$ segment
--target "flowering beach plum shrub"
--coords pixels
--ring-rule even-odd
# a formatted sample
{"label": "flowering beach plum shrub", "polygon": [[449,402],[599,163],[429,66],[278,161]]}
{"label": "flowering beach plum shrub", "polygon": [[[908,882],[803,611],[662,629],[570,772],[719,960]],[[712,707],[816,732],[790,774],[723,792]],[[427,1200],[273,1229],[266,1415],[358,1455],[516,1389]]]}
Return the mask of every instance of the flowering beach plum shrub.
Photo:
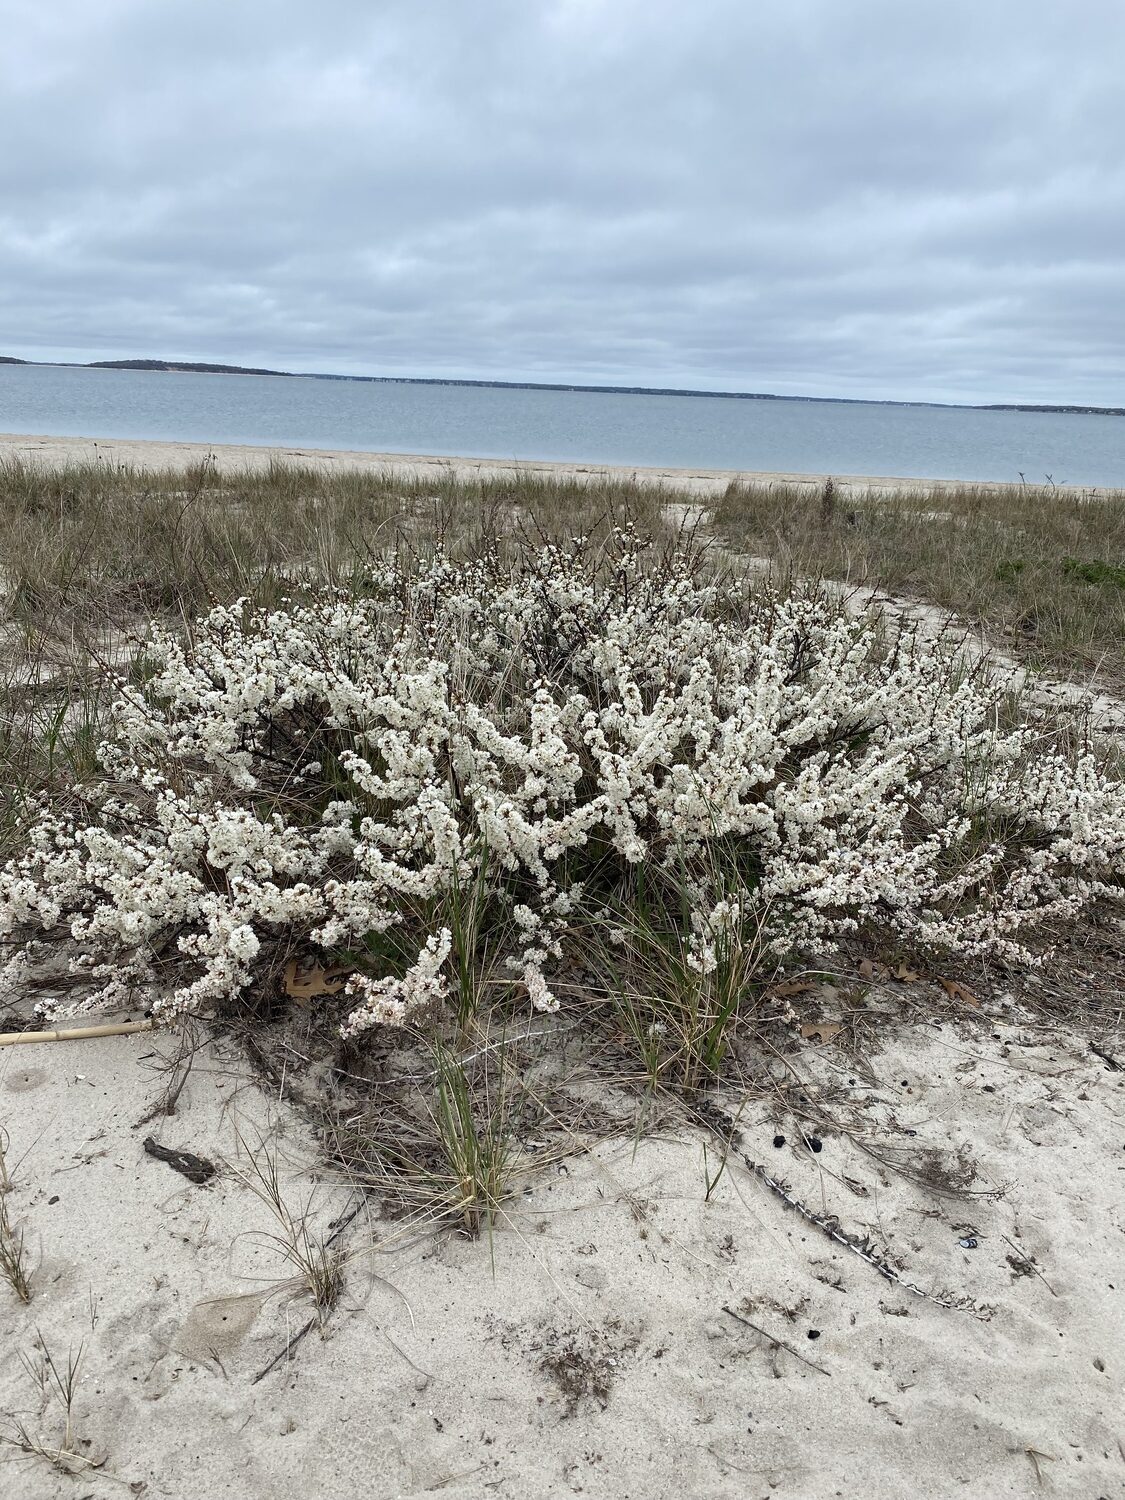
{"label": "flowering beach plum shrub", "polygon": [[12,946],[64,939],[81,982],[67,1001],[72,1012],[147,1002],[166,1019],[237,1000],[282,941],[350,967],[343,1027],[349,1035],[464,999],[473,966],[488,947],[514,996],[553,1010],[552,978],[577,923],[619,901],[642,872],[672,871],[688,896],[691,963],[704,973],[735,928],[751,934],[762,965],[824,952],[862,928],[959,955],[1028,960],[1028,935],[1120,890],[1125,863],[1125,789],[1087,758],[1056,754],[1035,727],[1004,727],[1001,686],[959,658],[955,645],[852,615],[814,586],[787,593],[703,576],[690,554],[652,560],[630,532],[597,549],[584,543],[378,563],[354,589],[302,594],[267,612],[241,601],[214,609],[184,637],[154,627],[144,672],[120,683],[112,736],[100,749],[103,778],[29,824],[26,851],[0,874],[0,929]]}

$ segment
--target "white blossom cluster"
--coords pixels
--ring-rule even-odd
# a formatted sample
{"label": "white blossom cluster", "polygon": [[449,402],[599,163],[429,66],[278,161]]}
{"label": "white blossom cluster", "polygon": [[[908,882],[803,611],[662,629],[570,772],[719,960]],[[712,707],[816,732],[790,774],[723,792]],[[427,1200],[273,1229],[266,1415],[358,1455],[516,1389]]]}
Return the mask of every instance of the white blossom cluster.
{"label": "white blossom cluster", "polygon": [[[113,738],[100,748],[105,777],[62,811],[44,806],[22,856],[0,872],[0,931],[12,946],[69,934],[87,980],[82,1009],[145,1001],[166,1016],[213,1007],[242,993],[271,942],[301,940],[354,964],[348,1032],[398,1022],[448,993],[469,929],[505,932],[507,970],[537,1008],[556,1007],[549,974],[577,914],[644,861],[681,872],[698,894],[692,960],[705,973],[733,918],[750,919],[767,958],[823,950],[867,925],[955,953],[1025,960],[1028,930],[1120,893],[1125,872],[1125,788],[1088,757],[1064,758],[1031,729],[1002,727],[999,687],[942,641],[883,631],[876,617],[851,618],[816,588],[786,596],[698,579],[690,555],[651,566],[634,536],[623,532],[601,553],[580,542],[466,561],[388,562],[372,569],[361,587],[303,597],[266,612],[241,601],[213,609],[185,638],[153,628],[147,681],[120,684]],[[723,904],[700,873],[723,865]]]}
{"label": "white blossom cluster", "polygon": [[448,985],[442,970],[450,955],[453,934],[444,927],[439,934],[431,935],[402,980],[391,976],[375,978],[363,973],[352,974],[344,988],[350,998],[359,998],[362,1002],[350,1015],[343,1029],[346,1036],[355,1036],[376,1025],[400,1026],[446,996]]}

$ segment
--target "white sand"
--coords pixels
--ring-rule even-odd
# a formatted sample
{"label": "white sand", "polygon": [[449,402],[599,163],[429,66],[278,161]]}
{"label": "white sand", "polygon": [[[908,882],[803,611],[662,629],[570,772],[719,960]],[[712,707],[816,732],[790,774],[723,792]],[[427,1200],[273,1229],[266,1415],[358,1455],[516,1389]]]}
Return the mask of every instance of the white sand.
{"label": "white sand", "polygon": [[[742,1163],[732,1164],[707,1202],[702,1138],[684,1130],[657,1140],[613,1142],[536,1178],[488,1243],[405,1231],[400,1223],[356,1220],[345,1235],[354,1256],[342,1307],[283,1364],[251,1383],[308,1315],[307,1301],[262,1297],[287,1271],[258,1233],[271,1229],[269,1213],[228,1171],[200,1188],[142,1152],[143,1136],[235,1162],[239,1139],[273,1122],[293,1204],[316,1192],[312,1219],[323,1229],[353,1200],[343,1187],[316,1181],[314,1145],[296,1112],[263,1094],[234,1052],[208,1046],[190,1076],[174,1118],[138,1125],[160,1089],[154,1057],[174,1043],[146,1035],[0,1051],[0,1119],[10,1135],[11,1217],[25,1229],[36,1289],[27,1309],[0,1287],[0,1406],[49,1439],[58,1429],[17,1360],[41,1330],[56,1359],[85,1344],[74,1425],[106,1468],[70,1478],[29,1457],[0,1467],[0,1493],[14,1500],[121,1496],[124,1483],[173,1500],[393,1497],[685,1497],[956,1497],[1115,1496],[1125,1493],[1125,1206],[1125,1081],[1078,1040],[1021,1022],[1011,1013],[985,1029],[884,1022],[875,1082],[834,1047],[812,1047],[799,1066],[843,1089],[835,1131],[814,1156],[787,1119],[785,1148],[772,1147],[776,1124],[758,1104],[743,1118],[745,1152],[788,1181],[804,1203],[888,1250],[910,1281],[972,1304],[952,1311],[898,1288],[781,1203]],[[976,1174],[969,1199],[946,1198],[882,1167],[863,1147],[960,1153]],[[542,1361],[571,1351],[591,1362],[602,1393],[569,1401]],[[725,1303],[791,1348],[779,1348],[723,1311]]]}
{"label": "white sand", "polygon": [[[232,445],[11,434],[0,434],[0,455],[53,466],[92,461],[150,469],[181,467],[211,458],[222,471],[265,467],[272,459],[317,466],[400,474],[408,478],[451,474],[459,478],[491,478],[522,474],[536,474],[586,482],[608,479],[679,489],[703,495],[720,494],[732,481],[745,480],[773,484],[824,485],[827,474],[616,466],[585,463],[473,458],[275,446]],[[842,495],[903,489],[935,494],[945,486],[962,487],[965,482],[879,476],[834,475],[834,481]],[[1059,486],[1060,494],[1105,495],[1114,492],[1078,486]],[[988,484],[989,488],[1020,488],[1015,485]]]}

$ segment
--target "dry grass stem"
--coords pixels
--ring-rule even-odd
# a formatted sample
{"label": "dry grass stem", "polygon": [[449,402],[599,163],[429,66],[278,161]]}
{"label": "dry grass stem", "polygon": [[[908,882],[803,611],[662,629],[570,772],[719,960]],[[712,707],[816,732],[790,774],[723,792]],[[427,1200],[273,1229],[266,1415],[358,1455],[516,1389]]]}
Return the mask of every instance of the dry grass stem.
{"label": "dry grass stem", "polygon": [[81,1451],[89,1444],[77,1435],[74,1424],[74,1406],[84,1345],[69,1351],[65,1367],[58,1362],[40,1333],[36,1341],[34,1358],[20,1352],[20,1361],[39,1397],[42,1410],[53,1403],[61,1407],[63,1430],[60,1438],[50,1439],[32,1429],[23,1418],[13,1415],[7,1418],[11,1431],[0,1435],[0,1442],[15,1450],[44,1460],[60,1472],[77,1475],[101,1468],[105,1460],[96,1460]]}
{"label": "dry grass stem", "polygon": [[282,1188],[278,1153],[263,1136],[251,1147],[237,1131],[239,1147],[249,1163],[247,1167],[232,1166],[232,1172],[270,1211],[279,1227],[275,1232],[261,1231],[259,1236],[273,1246],[295,1271],[295,1276],[276,1290],[295,1290],[311,1296],[318,1326],[323,1329],[330,1314],[337,1304],[344,1284],[347,1256],[343,1249],[332,1244],[330,1239],[314,1232],[310,1225],[312,1194],[301,1211],[290,1208]]}
{"label": "dry grass stem", "polygon": [[0,1274],[8,1283],[21,1302],[28,1303],[31,1297],[31,1274],[27,1266],[23,1230],[12,1225],[9,1214],[6,1195],[7,1189],[5,1168],[5,1186],[0,1192]]}

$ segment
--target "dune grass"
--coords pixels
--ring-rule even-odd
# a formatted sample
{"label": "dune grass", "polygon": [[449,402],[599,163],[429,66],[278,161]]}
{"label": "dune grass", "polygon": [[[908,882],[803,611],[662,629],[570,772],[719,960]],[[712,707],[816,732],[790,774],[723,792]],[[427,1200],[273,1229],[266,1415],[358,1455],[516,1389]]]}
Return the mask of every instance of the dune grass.
{"label": "dune grass", "polygon": [[95,1459],[82,1450],[89,1445],[77,1432],[74,1413],[84,1346],[70,1347],[65,1364],[54,1355],[41,1334],[37,1334],[32,1354],[19,1353],[20,1362],[39,1398],[41,1418],[51,1408],[58,1408],[60,1415],[55,1424],[63,1429],[51,1438],[32,1428],[18,1416],[8,1417],[9,1432],[0,1432],[0,1442],[18,1454],[41,1459],[61,1473],[74,1477],[85,1475],[102,1467],[105,1459]]}
{"label": "dune grass", "polygon": [[21,1303],[29,1303],[31,1296],[31,1280],[26,1258],[23,1230],[11,1223],[3,1190],[0,1190],[0,1277],[6,1280]]}
{"label": "dune grass", "polygon": [[318,582],[346,584],[357,568],[402,541],[423,547],[439,540],[455,550],[472,549],[484,534],[507,528],[545,537],[596,533],[626,516],[658,525],[662,494],[639,485],[612,482],[587,484],[534,475],[467,482],[442,474],[420,478],[273,463],[263,469],[227,473],[206,462],[183,469],[147,470],[88,463],[53,469],[9,461],[0,464],[0,560],[5,578],[8,616],[21,625],[43,628],[65,620],[91,626],[143,614],[192,615],[212,600],[249,595],[262,604],[286,591],[295,571]]}
{"label": "dune grass", "polygon": [[855,498],[806,486],[739,484],[731,485],[713,510],[712,525],[729,547],[770,560],[776,569],[789,569],[924,600],[987,630],[993,638],[1034,666],[1085,674],[1098,672],[1119,685],[1125,676],[1125,492],[1109,495],[1027,486],[919,486],[908,491],[882,490]]}
{"label": "dune grass", "polygon": [[251,1144],[236,1131],[241,1155],[248,1164],[232,1167],[234,1175],[270,1212],[276,1228],[259,1234],[290,1268],[293,1274],[275,1289],[280,1294],[305,1295],[311,1299],[318,1325],[323,1329],[342,1292],[345,1282],[346,1258],[342,1249],[335,1247],[330,1239],[316,1231],[312,1223],[312,1195],[307,1196],[303,1205],[295,1208],[289,1201],[282,1184],[281,1166],[276,1145],[262,1136]]}
{"label": "dune grass", "polygon": [[[539,473],[466,481],[445,473],[422,478],[281,464],[231,474],[206,461],[183,469],[151,470],[86,463],[54,469],[11,460],[0,464],[0,554],[9,630],[86,641],[147,615],[191,617],[211,601],[243,596],[269,604],[301,578],[345,585],[370,558],[403,543],[424,548],[439,539],[454,551],[470,551],[497,530],[555,539],[602,530],[627,518],[650,529],[673,531],[675,506],[698,508],[700,497],[616,480],[557,480]],[[854,496],[809,485],[732,483],[703,516],[730,548],[788,569],[921,598],[1009,639],[1034,664],[1125,674],[1125,496],[1030,486],[921,485]]]}

